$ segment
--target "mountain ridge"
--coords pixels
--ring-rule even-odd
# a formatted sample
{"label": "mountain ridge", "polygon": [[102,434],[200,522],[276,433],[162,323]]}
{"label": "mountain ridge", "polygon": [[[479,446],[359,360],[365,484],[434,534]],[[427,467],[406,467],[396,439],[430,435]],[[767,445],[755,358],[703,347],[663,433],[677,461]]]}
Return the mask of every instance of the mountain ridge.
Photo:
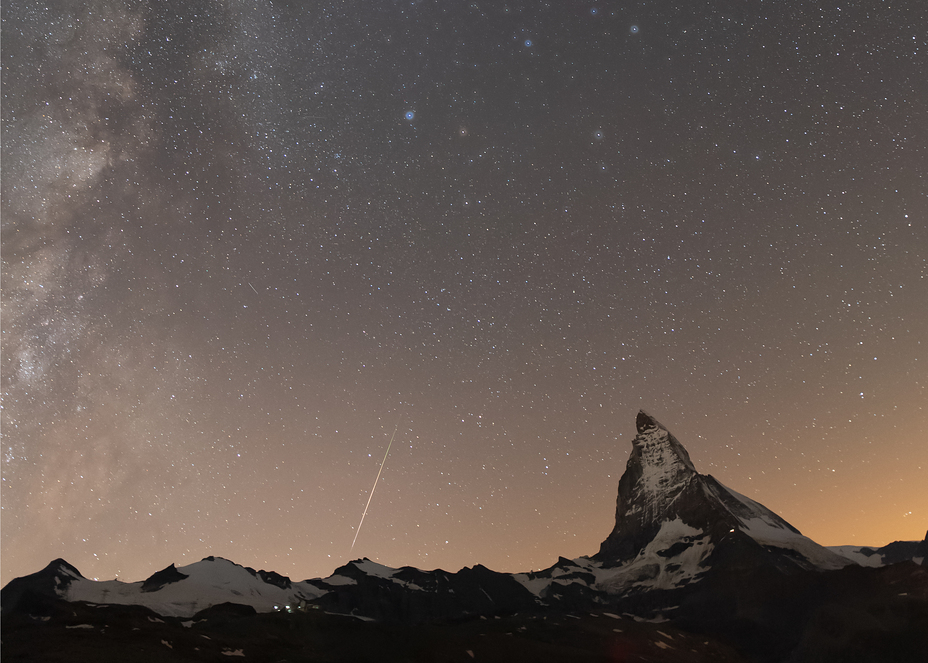
{"label": "mountain ridge", "polygon": [[[700,475],[682,443],[663,424],[643,409],[636,416],[637,434],[617,491],[615,526],[595,555],[568,560],[562,557],[549,568],[534,572],[498,573],[478,565],[451,573],[439,569],[427,571],[407,566],[394,569],[363,558],[347,562],[328,577],[294,581],[275,572],[254,569],[213,555],[185,566],[170,565],[139,582],[88,580],[67,561],[59,558],[28,578],[34,589],[47,596],[101,603],[133,603],[147,606],[165,615],[190,616],[204,604],[239,601],[263,612],[302,602],[319,602],[337,609],[329,595],[372,579],[414,591],[445,591],[458,583],[457,575],[480,575],[498,591],[505,584],[508,604],[517,590],[503,578],[511,578],[530,595],[514,602],[529,605],[563,594],[567,585],[573,585],[571,593],[608,600],[608,596],[682,588],[714,573],[768,565],[781,571],[796,569],[837,569],[854,563],[875,567],[905,559],[925,560],[915,554],[928,545],[921,542],[898,542],[880,549],[851,546],[824,548],[806,537],[776,513],[752,499],[727,487],[711,475]],[[3,611],[12,600],[25,578],[16,578],[3,589]]]}
{"label": "mountain ridge", "polygon": [[[453,572],[389,567],[366,558],[348,561],[327,577],[296,581],[272,571],[257,570],[214,555],[177,568],[173,563],[138,582],[98,581],[85,578],[76,567],[59,558],[34,574],[14,579],[0,590],[0,603],[5,623],[31,624],[64,619],[65,629],[85,627],[68,622],[69,606],[107,607],[107,611],[85,615],[134,615],[134,631],[171,618],[181,629],[233,620],[253,620],[267,614],[316,614],[403,629],[490,619],[515,620],[519,625],[596,614],[639,623],[673,624],[705,636],[708,647],[717,636],[753,661],[784,661],[793,652],[810,651],[792,660],[819,660],[817,646],[852,652],[849,644],[830,645],[827,627],[819,625],[818,610],[834,610],[828,596],[839,596],[851,629],[873,614],[891,615],[905,625],[900,632],[892,619],[880,624],[876,641],[883,647],[894,632],[919,643],[917,633],[928,632],[928,541],[894,542],[878,549],[859,546],[823,547],[806,537],[772,510],[697,470],[685,448],[664,425],[642,409],[636,417],[637,434],[617,491],[615,525],[595,555],[569,559],[562,557],[545,570],[502,574],[478,564]],[[662,631],[647,631],[651,647]]]}

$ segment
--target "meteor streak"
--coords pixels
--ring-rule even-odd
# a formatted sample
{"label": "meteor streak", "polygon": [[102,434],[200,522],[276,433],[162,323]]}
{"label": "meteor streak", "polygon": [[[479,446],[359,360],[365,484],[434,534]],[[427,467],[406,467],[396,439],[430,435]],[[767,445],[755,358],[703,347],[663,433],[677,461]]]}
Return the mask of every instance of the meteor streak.
{"label": "meteor streak", "polygon": [[353,541],[349,551],[349,556],[350,556],[359,534],[372,499],[375,490],[380,477],[388,455],[397,431],[400,420],[398,420],[389,442],[382,462],[368,499],[367,503],[363,512]]}

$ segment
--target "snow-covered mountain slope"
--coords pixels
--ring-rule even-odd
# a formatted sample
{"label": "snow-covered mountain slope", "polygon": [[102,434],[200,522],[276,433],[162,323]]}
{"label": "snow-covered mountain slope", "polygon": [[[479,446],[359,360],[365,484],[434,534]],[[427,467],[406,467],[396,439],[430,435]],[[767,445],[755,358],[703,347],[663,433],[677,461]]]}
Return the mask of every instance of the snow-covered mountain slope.
{"label": "snow-covered mountain slope", "polygon": [[300,601],[312,601],[328,591],[307,582],[292,583],[289,579],[279,575],[250,569],[221,558],[210,557],[198,562],[178,568],[171,566],[142,582],[100,581],[89,580],[78,574],[68,573],[73,577],[58,594],[66,600],[106,604],[126,604],[143,605],[162,615],[188,617],[210,606],[227,602],[249,605],[259,612],[268,612],[289,605],[299,605]]}
{"label": "snow-covered mountain slope", "polygon": [[424,571],[410,567],[394,569],[366,559],[355,560],[339,568],[329,577],[296,582],[275,573],[254,570],[221,558],[209,557],[199,562],[177,568],[172,565],[141,582],[99,581],[84,578],[77,569],[63,560],[56,560],[37,573],[13,580],[2,591],[3,612],[13,609],[27,594],[97,604],[144,606],[161,615],[186,618],[215,605],[231,603],[249,606],[257,612],[289,611],[310,606],[332,613],[386,621],[397,620],[415,623],[480,615],[511,614],[540,606],[536,597],[509,574],[497,573],[479,565],[452,573],[441,570]]}
{"label": "snow-covered mountain slope", "polygon": [[872,547],[848,545],[843,546],[828,546],[829,550],[861,566],[873,568],[881,567],[885,565],[881,554],[876,554],[876,549]]}
{"label": "snow-covered mountain slope", "polygon": [[[627,568],[631,574],[627,579],[610,581],[609,588],[627,588],[631,578],[640,576],[636,568],[656,582],[659,577],[675,585],[696,579],[722,560],[727,565],[771,564],[777,568],[836,569],[847,565],[849,560],[813,542],[782,518],[761,504],[725,486],[710,475],[699,475],[682,444],[656,419],[642,410],[636,418],[637,435],[624,473],[619,482],[615,527],[594,559],[607,567]],[[667,559],[670,553],[691,549],[695,549],[686,559],[700,558],[694,569],[673,582],[662,570],[670,566],[675,573],[691,564],[656,565],[642,561],[648,556]]]}
{"label": "snow-covered mountain slope", "polygon": [[828,549],[852,561],[861,566],[876,568],[904,561],[911,561],[919,565],[928,566],[928,532],[923,541],[896,541],[881,547],[874,547],[847,545],[841,546],[830,546]]}
{"label": "snow-covered mountain slope", "polygon": [[[678,519],[664,522],[654,539],[633,559],[617,566],[587,557],[570,560],[562,559],[551,568],[538,572],[516,574],[512,576],[543,602],[557,601],[557,594],[565,591],[566,587],[580,585],[592,594],[620,595],[625,593],[682,587],[699,578],[706,570],[703,565],[712,548],[711,542],[702,530],[691,527]],[[601,597],[600,601],[608,601],[608,597]]]}
{"label": "snow-covered mountain slope", "polygon": [[98,581],[85,578],[75,567],[60,559],[53,561],[44,569],[32,575],[15,579],[2,589],[3,611],[19,601],[22,596],[29,593],[72,601],[82,601],[94,604],[141,605],[165,616],[190,617],[202,610],[221,603],[236,603],[250,606],[259,612],[269,612],[317,599],[329,590],[310,581],[293,583],[287,578],[274,573],[250,569],[221,558],[208,557],[199,562],[178,568],[172,565],[141,582]]}

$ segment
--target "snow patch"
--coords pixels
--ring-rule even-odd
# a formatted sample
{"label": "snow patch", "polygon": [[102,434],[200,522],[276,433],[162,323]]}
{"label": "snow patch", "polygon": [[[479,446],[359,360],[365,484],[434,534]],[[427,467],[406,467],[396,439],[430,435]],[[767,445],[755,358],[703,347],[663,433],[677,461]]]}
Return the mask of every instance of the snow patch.
{"label": "snow patch", "polygon": [[512,578],[521,584],[538,598],[544,598],[551,585],[556,584],[564,586],[580,583],[587,586],[591,585],[582,575],[587,574],[595,576],[595,571],[599,569],[599,565],[584,557],[572,561],[576,566],[565,568],[556,566],[541,573],[524,573],[510,574]]}
{"label": "snow patch", "polygon": [[331,586],[335,586],[356,585],[357,581],[355,579],[340,575],[333,575],[323,580],[325,583]]}
{"label": "snow patch", "polygon": [[705,570],[701,564],[714,547],[702,530],[689,526],[678,518],[671,521],[664,521],[658,533],[638,555],[635,559],[619,567],[599,572],[604,576],[598,584],[600,588],[610,593],[621,593],[630,589],[671,589],[696,581]]}
{"label": "snow patch", "polygon": [[875,568],[883,566],[882,555],[875,552],[875,548],[863,546],[844,545],[842,546],[829,546],[827,549],[861,566],[866,567]]}
{"label": "snow patch", "polygon": [[405,588],[420,591],[425,591],[424,588],[411,581],[406,581],[394,576],[399,570],[377,563],[365,558],[364,559],[351,562],[352,565],[369,576],[391,581],[392,582]]}

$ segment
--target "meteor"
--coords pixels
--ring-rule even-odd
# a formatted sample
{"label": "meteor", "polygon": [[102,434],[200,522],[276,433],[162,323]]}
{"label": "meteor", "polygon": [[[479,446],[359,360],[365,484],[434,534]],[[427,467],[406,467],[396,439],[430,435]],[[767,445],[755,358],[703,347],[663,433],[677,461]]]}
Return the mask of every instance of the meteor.
{"label": "meteor", "polygon": [[389,442],[382,462],[368,499],[367,503],[363,512],[353,541],[349,551],[349,556],[350,556],[359,534],[369,507],[384,466],[397,431],[400,420],[398,420]]}

